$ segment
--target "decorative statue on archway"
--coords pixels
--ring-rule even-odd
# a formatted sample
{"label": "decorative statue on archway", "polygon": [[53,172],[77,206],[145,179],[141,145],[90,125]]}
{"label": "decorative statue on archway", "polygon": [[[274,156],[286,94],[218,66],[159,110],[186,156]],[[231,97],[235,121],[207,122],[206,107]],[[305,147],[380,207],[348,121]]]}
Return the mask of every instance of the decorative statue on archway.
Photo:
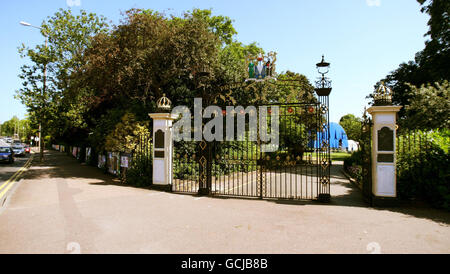
{"label": "decorative statue on archway", "polygon": [[272,79],[276,80],[275,73],[276,52],[270,51],[266,56],[260,53],[256,56],[247,56],[246,60],[248,71],[248,77],[245,81],[262,81]]}

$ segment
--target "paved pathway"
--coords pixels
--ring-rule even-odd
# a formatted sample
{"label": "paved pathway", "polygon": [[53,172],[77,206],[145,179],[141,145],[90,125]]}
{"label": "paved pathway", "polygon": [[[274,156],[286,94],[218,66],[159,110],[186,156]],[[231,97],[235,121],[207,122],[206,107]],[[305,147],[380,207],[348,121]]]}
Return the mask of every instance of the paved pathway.
{"label": "paved pathway", "polygon": [[353,187],[339,172],[339,167],[333,167],[332,204],[322,204],[315,202],[291,202],[200,197],[167,193],[124,186],[117,183],[109,176],[95,168],[81,165],[76,160],[57,152],[47,152],[47,161],[45,165],[34,164],[25,174],[24,179],[16,185],[4,207],[0,209],[0,253],[68,253],[72,252],[91,253],[368,253],[375,250],[384,253],[450,253],[450,213],[422,207],[418,208],[376,209],[366,207],[361,198],[359,190]]}

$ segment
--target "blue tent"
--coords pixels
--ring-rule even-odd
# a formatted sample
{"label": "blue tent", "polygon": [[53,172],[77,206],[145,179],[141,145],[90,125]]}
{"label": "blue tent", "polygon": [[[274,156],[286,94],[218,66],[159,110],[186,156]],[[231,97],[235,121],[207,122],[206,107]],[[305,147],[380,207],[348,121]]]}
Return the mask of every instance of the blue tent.
{"label": "blue tent", "polygon": [[[348,139],[345,130],[337,123],[332,122],[331,124],[330,122],[330,148],[337,149],[341,148],[343,149],[347,149],[348,147]],[[317,138],[314,142],[309,144],[310,147],[319,148],[323,147],[322,146],[323,140],[324,140],[328,133],[326,127],[323,132],[318,132],[317,137]]]}

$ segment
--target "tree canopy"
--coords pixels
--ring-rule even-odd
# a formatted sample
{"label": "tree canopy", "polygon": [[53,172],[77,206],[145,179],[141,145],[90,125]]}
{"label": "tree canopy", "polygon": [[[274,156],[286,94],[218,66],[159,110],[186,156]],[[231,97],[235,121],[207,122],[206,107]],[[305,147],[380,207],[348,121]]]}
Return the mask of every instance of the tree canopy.
{"label": "tree canopy", "polygon": [[[136,132],[144,132],[148,114],[156,110],[156,101],[164,94],[171,99],[174,105],[193,105],[193,97],[202,97],[206,103],[250,105],[254,103],[296,101],[307,99],[315,100],[313,87],[304,75],[292,72],[283,73],[278,78],[297,85],[265,83],[246,83],[246,56],[265,52],[255,43],[245,45],[235,39],[236,31],[229,16],[214,16],[210,10],[194,9],[179,17],[166,15],[149,9],[131,9],[123,13],[123,18],[118,25],[108,26],[104,17],[82,11],[76,16],[69,10],[60,10],[42,24],[42,33],[48,36],[48,47],[40,45],[33,49],[22,47],[19,51],[34,62],[32,66],[23,66],[20,77],[24,80],[22,88],[17,92],[17,96],[28,108],[33,125],[45,120],[44,130],[56,141],[81,144],[87,141],[98,150],[109,149],[120,146],[115,140],[132,139]],[[43,73],[47,69],[47,87],[42,87]]]}
{"label": "tree canopy", "polygon": [[[27,108],[32,126],[37,129],[37,124],[42,124],[42,135],[57,135],[69,131],[76,125],[82,123],[77,110],[78,106],[74,106],[70,100],[65,100],[73,82],[72,73],[80,67],[83,61],[81,57],[91,45],[91,37],[106,32],[107,26],[105,18],[83,11],[75,17],[70,10],[61,9],[41,24],[41,32],[48,42],[43,45],[38,45],[33,49],[23,46],[19,48],[19,52],[23,58],[28,58],[32,61],[30,65],[23,65],[19,76],[22,81],[22,86],[17,92],[16,98],[20,100]],[[43,154],[41,149],[41,159]]]}
{"label": "tree canopy", "polygon": [[339,122],[339,123],[345,131],[349,140],[353,140],[358,141],[361,139],[362,121],[362,119],[352,114],[349,114],[342,116]]}
{"label": "tree canopy", "polygon": [[18,137],[22,142],[25,142],[31,139],[29,138],[35,133],[31,128],[29,119],[24,119],[20,120],[17,116],[15,116],[9,120],[4,122],[5,123],[0,124],[0,136]]}
{"label": "tree canopy", "polygon": [[[417,0],[421,6],[421,11],[431,16],[428,22],[429,31],[424,35],[430,39],[426,41],[424,49],[416,54],[415,59],[408,62],[400,64],[398,68],[390,73],[375,86],[377,87],[382,80],[387,85],[393,89],[393,103],[405,106],[400,112],[400,123],[403,123],[409,119],[414,117],[415,113],[422,113],[423,120],[431,121],[434,114],[440,111],[434,108],[440,106],[440,102],[446,99],[445,95],[446,93],[444,82],[449,80],[449,75],[448,65],[450,62],[450,21],[449,17],[450,11],[450,2],[445,0]],[[415,124],[410,122],[402,125],[412,128],[418,127],[422,128],[439,127],[445,127],[449,117],[442,116],[436,122]],[[418,91],[423,91],[422,85],[429,86],[433,90],[438,89],[442,89],[438,92],[432,92],[427,94],[431,96],[427,99],[430,103],[425,105],[421,105],[413,102],[421,101],[422,94]]]}

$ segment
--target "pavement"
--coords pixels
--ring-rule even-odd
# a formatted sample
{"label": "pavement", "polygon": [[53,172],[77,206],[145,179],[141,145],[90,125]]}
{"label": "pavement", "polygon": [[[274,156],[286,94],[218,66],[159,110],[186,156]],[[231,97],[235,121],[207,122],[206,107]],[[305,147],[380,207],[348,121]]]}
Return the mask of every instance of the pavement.
{"label": "pavement", "polygon": [[162,192],[123,185],[112,177],[95,168],[79,164],[75,159],[59,152],[47,151],[45,164],[40,164],[36,159],[10,193],[4,206],[0,208],[0,253],[219,253],[223,254],[248,253],[450,253],[450,213],[430,208],[424,205],[382,209],[370,208],[363,202],[360,190],[352,185],[340,172],[341,165],[334,165],[332,170],[331,203],[327,204],[311,201],[268,200],[203,197]]}

